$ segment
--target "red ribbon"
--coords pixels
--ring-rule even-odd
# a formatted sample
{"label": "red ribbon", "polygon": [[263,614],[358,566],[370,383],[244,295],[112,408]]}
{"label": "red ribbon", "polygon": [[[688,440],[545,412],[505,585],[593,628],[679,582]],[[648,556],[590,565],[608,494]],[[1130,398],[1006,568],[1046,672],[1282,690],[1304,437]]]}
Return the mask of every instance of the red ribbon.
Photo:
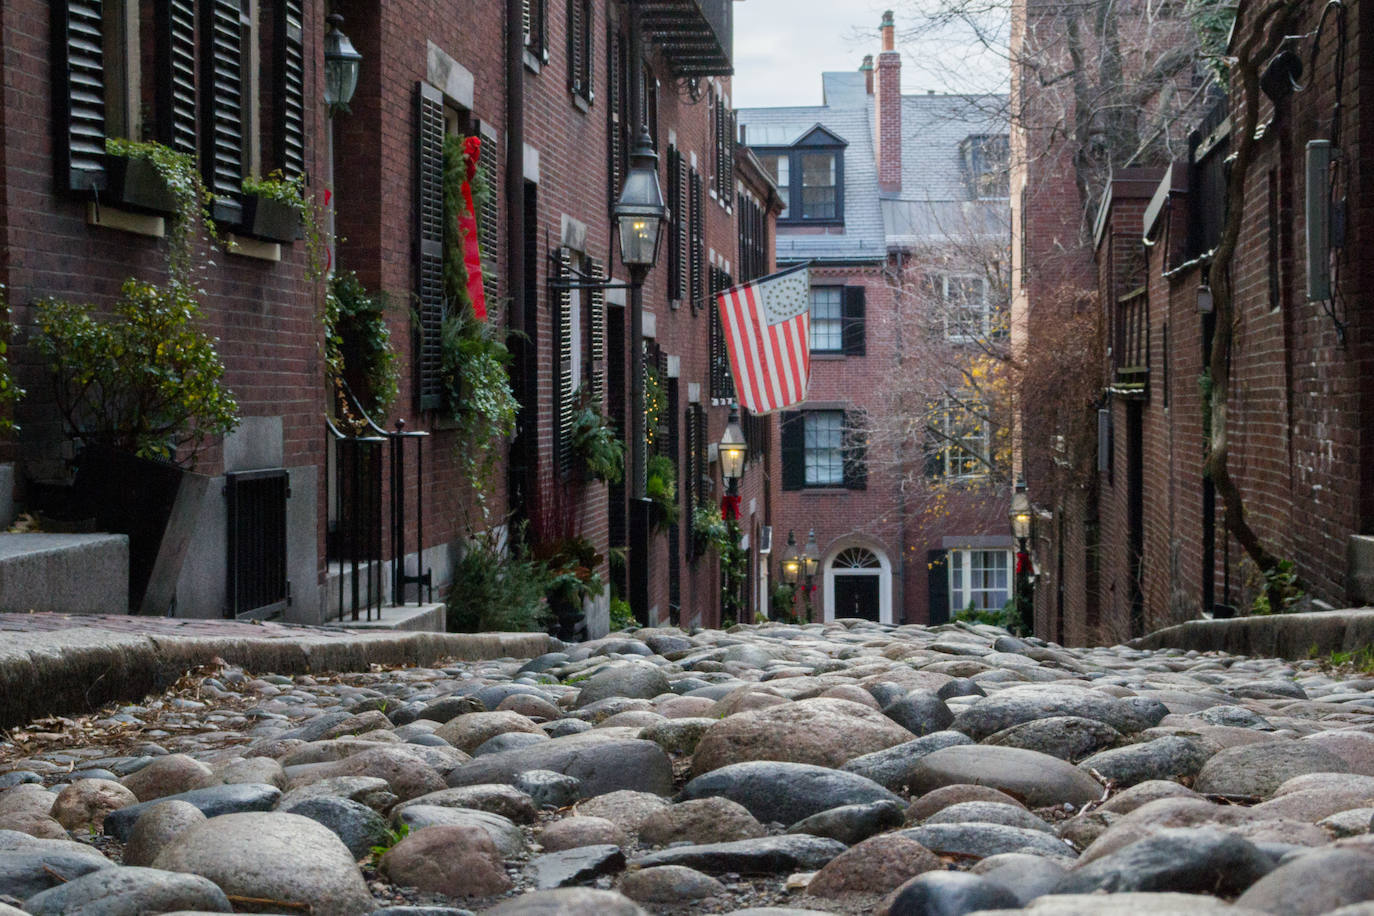
{"label": "red ribbon", "polygon": [[1016,555],[1016,562],[1015,573],[1019,575],[1032,572],[1032,566],[1028,552],[1024,551],[1019,551]]}
{"label": "red ribbon", "polygon": [[471,181],[475,175],[481,147],[480,137],[472,136],[465,139],[464,150],[466,165],[466,176],[461,186],[465,212],[459,216],[459,231],[463,241],[464,261],[467,274],[467,289],[475,316],[479,321],[487,318],[481,261],[474,205],[471,190]]}
{"label": "red ribbon", "polygon": [[721,507],[721,514],[722,520],[728,521],[733,520],[738,520],[740,511],[741,499],[740,495],[727,495],[722,498]]}

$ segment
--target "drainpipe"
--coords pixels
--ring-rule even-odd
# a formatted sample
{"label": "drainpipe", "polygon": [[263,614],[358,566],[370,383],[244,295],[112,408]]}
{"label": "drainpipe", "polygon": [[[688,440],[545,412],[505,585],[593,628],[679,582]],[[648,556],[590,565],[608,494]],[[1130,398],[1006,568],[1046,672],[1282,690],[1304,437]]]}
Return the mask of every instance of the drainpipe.
{"label": "drainpipe", "polygon": [[524,132],[524,65],[523,0],[506,0],[506,149],[505,186],[507,242],[507,286],[510,298],[508,329],[529,336],[519,340],[514,368],[515,389],[520,402],[520,430],[510,452],[508,493],[519,498],[512,501],[511,509],[524,512],[523,502],[533,495],[536,475],[533,465],[534,451],[531,447],[536,435],[535,386],[529,384],[533,366],[528,350],[533,344],[535,328],[526,327],[525,302],[526,279],[524,272],[525,209],[523,164]]}

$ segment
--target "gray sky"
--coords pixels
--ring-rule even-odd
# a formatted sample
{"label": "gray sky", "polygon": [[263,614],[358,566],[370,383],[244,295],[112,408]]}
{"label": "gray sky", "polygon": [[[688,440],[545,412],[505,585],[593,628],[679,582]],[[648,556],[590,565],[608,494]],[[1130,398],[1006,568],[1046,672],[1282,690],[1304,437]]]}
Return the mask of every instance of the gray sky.
{"label": "gray sky", "polygon": [[915,42],[902,31],[916,23],[903,20],[903,14],[913,15],[899,3],[862,0],[847,3],[830,0],[740,0],[734,3],[734,52],[733,105],[738,108],[821,104],[821,72],[835,70],[857,70],[865,54],[877,54],[881,48],[878,29],[884,9],[896,10],[897,48],[902,54],[904,93],[1005,91],[1006,60],[976,44],[968,34],[952,33]]}

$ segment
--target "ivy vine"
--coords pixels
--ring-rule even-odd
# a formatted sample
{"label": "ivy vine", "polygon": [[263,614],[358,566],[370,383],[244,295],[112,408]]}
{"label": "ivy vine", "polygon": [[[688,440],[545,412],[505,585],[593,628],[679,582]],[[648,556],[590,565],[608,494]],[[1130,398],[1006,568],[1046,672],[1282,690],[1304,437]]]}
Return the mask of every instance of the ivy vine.
{"label": "ivy vine", "polygon": [[399,394],[400,360],[392,345],[390,331],[385,319],[388,299],[384,293],[369,293],[353,271],[339,273],[331,278],[327,292],[325,324],[326,365],[332,379],[349,378],[363,383],[364,408],[377,419],[383,418]]}
{"label": "ivy vine", "polygon": [[210,212],[213,196],[204,185],[193,155],[176,151],[162,144],[150,141],[135,141],[114,137],[105,139],[106,154],[133,160],[141,160],[149,162],[165,184],[175,203],[176,211],[167,233],[168,245],[167,265],[170,282],[175,285],[191,286],[196,242],[202,225],[212,241],[219,242],[219,234]]}
{"label": "ivy vine", "polygon": [[13,407],[26,393],[24,389],[18,386],[12,374],[9,361],[9,343],[14,332],[14,327],[10,319],[11,312],[4,286],[0,284],[0,317],[0,347],[0,434],[13,434],[20,431],[13,418]]}

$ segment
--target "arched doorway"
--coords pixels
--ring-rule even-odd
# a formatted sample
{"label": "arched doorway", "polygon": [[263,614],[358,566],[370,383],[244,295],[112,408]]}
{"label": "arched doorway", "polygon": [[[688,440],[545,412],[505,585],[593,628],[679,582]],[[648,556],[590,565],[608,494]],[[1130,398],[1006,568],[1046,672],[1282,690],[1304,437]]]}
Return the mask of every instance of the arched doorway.
{"label": "arched doorway", "polygon": [[826,621],[840,617],[857,617],[884,623],[892,623],[892,594],[891,567],[885,553],[875,548],[859,543],[840,546],[826,561],[824,571],[824,604]]}

